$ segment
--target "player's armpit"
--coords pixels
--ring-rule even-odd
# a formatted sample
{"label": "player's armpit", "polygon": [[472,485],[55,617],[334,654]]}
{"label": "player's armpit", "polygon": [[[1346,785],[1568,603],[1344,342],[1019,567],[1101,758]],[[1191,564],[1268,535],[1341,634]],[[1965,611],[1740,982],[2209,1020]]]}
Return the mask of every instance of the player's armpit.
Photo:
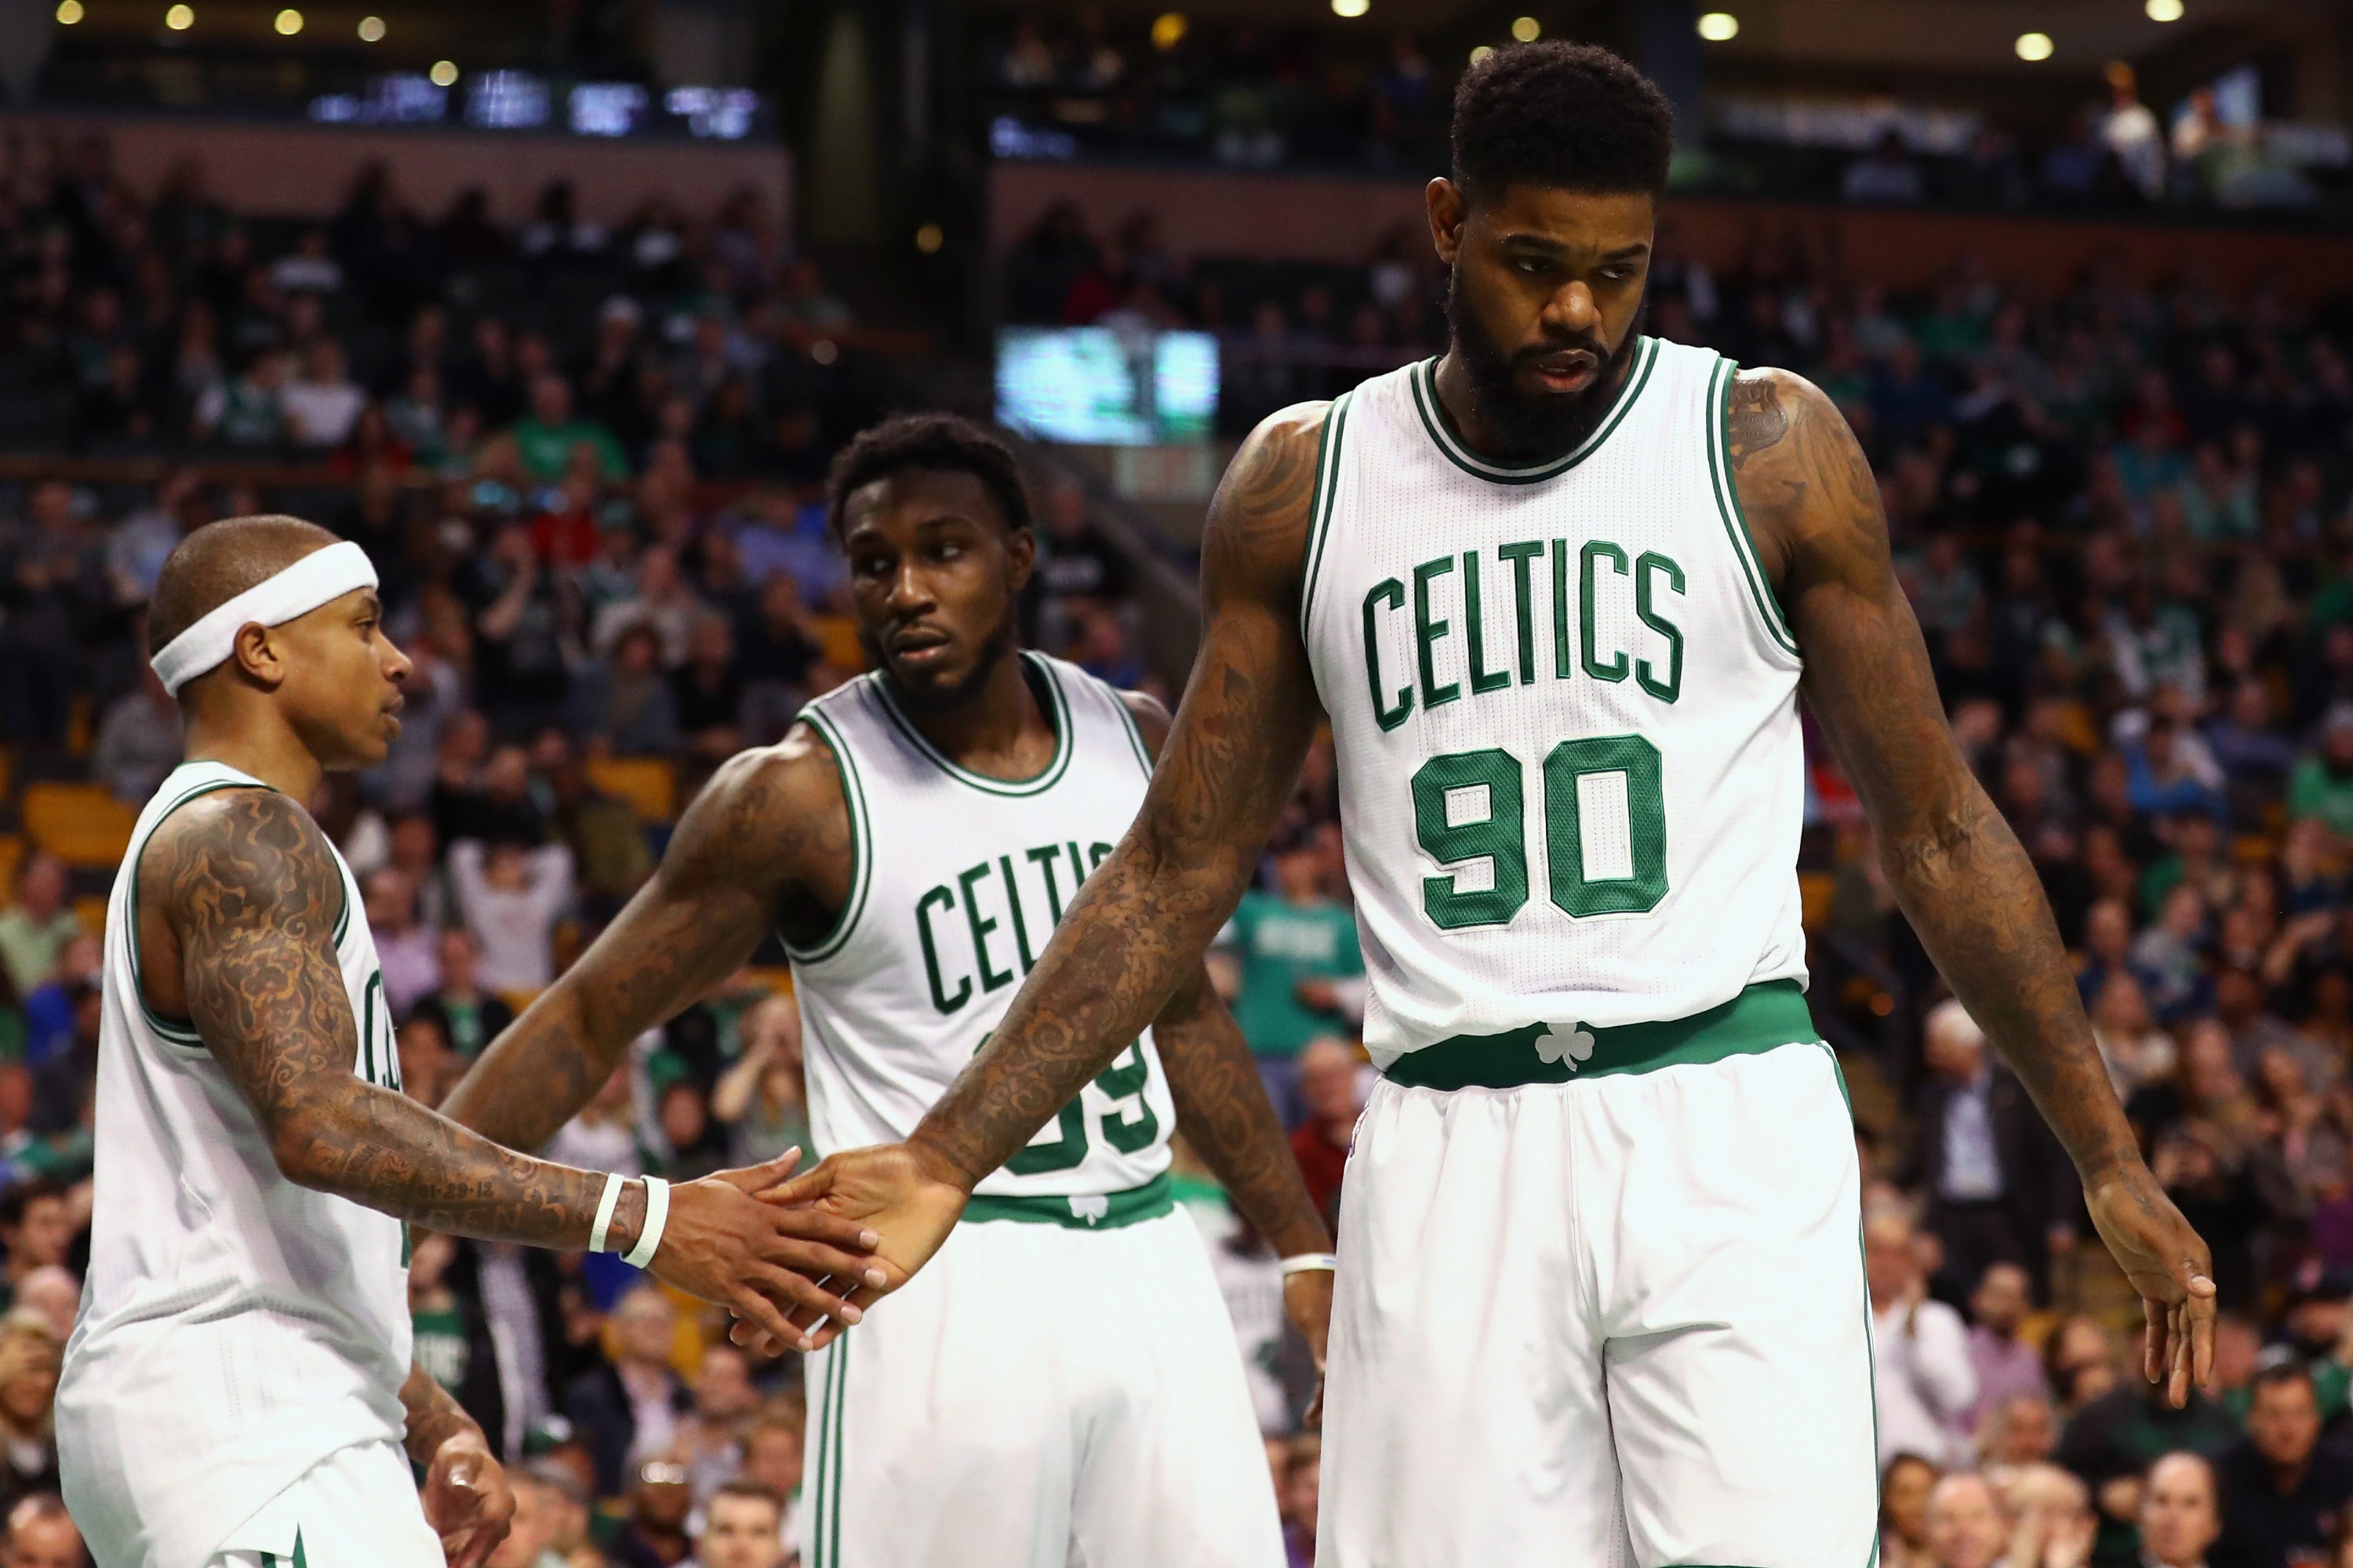
{"label": "player's armpit", "polygon": [[851,863],[851,832],[835,760],[811,726],[800,724],[776,747],[742,753],[720,768],[683,815],[654,876],[571,968],[495,1040],[443,1103],[444,1114],[499,1142],[520,1148],[542,1147],[605,1084],[636,1037],[703,999],[740,969],[772,927],[782,924],[788,938],[820,932],[846,891]]}
{"label": "player's armpit", "polygon": [[1268,830],[1292,792],[1319,711],[1297,619],[1300,582],[1325,405],[1304,405],[1272,417],[1244,443],[1212,501],[1203,540],[1204,636],[1189,683],[1161,751],[1145,808],[1113,854],[1092,873],[992,1039],[930,1112],[909,1142],[932,1175],[968,1189],[1013,1153],[1134,1037],[1188,974],[1244,889]]}

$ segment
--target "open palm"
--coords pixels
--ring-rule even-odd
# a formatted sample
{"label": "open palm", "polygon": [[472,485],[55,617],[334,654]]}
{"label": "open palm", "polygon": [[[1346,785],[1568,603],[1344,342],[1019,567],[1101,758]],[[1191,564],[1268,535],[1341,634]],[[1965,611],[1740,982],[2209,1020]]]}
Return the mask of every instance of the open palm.
{"label": "open palm", "polygon": [[[967,1196],[958,1185],[925,1175],[908,1146],[886,1143],[832,1155],[811,1171],[761,1193],[765,1201],[786,1206],[807,1205],[869,1228],[880,1237],[873,1253],[891,1278],[881,1287],[862,1284],[846,1299],[860,1312],[881,1296],[902,1286],[938,1250],[962,1213]],[[841,1319],[821,1320],[805,1306],[790,1315],[794,1328],[808,1331],[815,1345],[828,1343],[846,1325]]]}

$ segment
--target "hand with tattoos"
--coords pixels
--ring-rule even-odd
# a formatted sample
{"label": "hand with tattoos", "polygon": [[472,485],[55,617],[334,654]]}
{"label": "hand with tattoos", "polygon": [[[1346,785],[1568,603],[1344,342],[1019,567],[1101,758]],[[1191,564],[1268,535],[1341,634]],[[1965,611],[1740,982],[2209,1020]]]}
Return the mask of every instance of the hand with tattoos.
{"label": "hand with tattoos", "polygon": [[512,1490],[480,1429],[446,1390],[421,1367],[415,1367],[399,1393],[406,1412],[406,1452],[413,1462],[427,1470],[421,1501],[427,1524],[439,1536],[448,1568],[480,1568],[508,1534],[515,1506]]}
{"label": "hand with tattoos", "polygon": [[2144,1369],[2178,1406],[2211,1374],[2215,1300],[2209,1252],[2146,1168],[2100,1060],[2039,876],[2022,848],[1968,768],[1946,724],[1917,623],[1894,574],[1877,485],[1852,433],[1829,398],[1807,381],[1777,369],[1742,373],[1732,390],[1728,445],[1737,489],[1755,542],[1805,657],[1804,694],[1871,819],[1883,871],[1903,911],[1959,1000],[2011,1066],[2076,1163],[2093,1221],[2143,1300],[2147,1323]]}
{"label": "hand with tattoos", "polygon": [[[587,1246],[607,1178],[522,1155],[466,1129],[396,1090],[368,1083],[354,1069],[358,1033],[336,953],[334,932],[345,901],[342,874],[317,824],[284,793],[260,788],[215,790],[174,811],[150,839],[137,872],[138,942],[144,1004],[162,1015],[185,1018],[256,1114],[286,1179],[451,1234],[575,1250]],[[797,1303],[828,1311],[839,1306],[812,1277],[863,1278],[873,1266],[860,1226],[784,1213],[751,1195],[782,1179],[797,1156],[676,1186],[651,1272],[664,1281],[785,1334],[784,1309]],[[628,1183],[608,1231],[608,1245],[632,1247],[645,1223],[645,1188]]]}

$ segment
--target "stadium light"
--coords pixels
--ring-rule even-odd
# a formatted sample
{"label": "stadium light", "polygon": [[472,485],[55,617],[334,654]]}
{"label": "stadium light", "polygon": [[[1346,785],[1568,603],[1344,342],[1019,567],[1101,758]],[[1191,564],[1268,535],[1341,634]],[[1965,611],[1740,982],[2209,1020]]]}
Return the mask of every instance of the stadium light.
{"label": "stadium light", "polygon": [[927,255],[937,253],[943,247],[944,239],[944,231],[938,224],[927,222],[919,227],[914,237],[914,243],[919,251]]}
{"label": "stadium light", "polygon": [[2185,13],[2184,0],[2146,0],[2144,10],[2149,19],[2162,23],[2170,23],[2181,20]]}
{"label": "stadium light", "polygon": [[275,16],[273,25],[279,35],[290,37],[299,34],[304,26],[304,18],[299,10],[289,7],[281,10]]}
{"label": "stadium light", "polygon": [[1696,24],[1698,33],[1704,40],[1711,42],[1726,42],[1737,36],[1740,25],[1737,17],[1727,12],[1710,12],[1700,16]]}
{"label": "stadium light", "polygon": [[1525,16],[1515,18],[1511,26],[1512,37],[1517,41],[1524,43],[1533,42],[1541,37],[1542,28],[1537,19],[1532,16]]}
{"label": "stadium light", "polygon": [[1183,39],[1189,28],[1188,19],[1183,13],[1172,11],[1162,14],[1155,19],[1151,31],[1151,38],[1155,48],[1164,51],[1172,49]]}
{"label": "stadium light", "polygon": [[84,18],[85,11],[81,0],[60,0],[54,14],[57,22],[64,26],[77,25]]}
{"label": "stadium light", "polygon": [[1335,16],[1352,19],[1365,16],[1369,8],[1369,0],[1331,0],[1331,9]]}
{"label": "stadium light", "polygon": [[2053,41],[2049,35],[2037,31],[2031,31],[2019,36],[2014,44],[2015,54],[2022,60],[2034,64],[2049,59],[2054,52]]}
{"label": "stadium light", "polygon": [[1481,45],[1475,47],[1470,51],[1469,63],[1475,66],[1486,59],[1494,52],[1491,46]]}
{"label": "stadium light", "polygon": [[172,5],[165,14],[164,20],[165,26],[174,31],[185,31],[192,27],[195,20],[195,12],[191,6],[184,3]]}
{"label": "stadium light", "polygon": [[362,41],[372,44],[382,41],[386,35],[386,26],[380,16],[370,16],[363,18],[357,26],[357,34]]}
{"label": "stadium light", "polygon": [[453,61],[444,59],[436,62],[430,69],[428,77],[433,85],[446,89],[455,84],[459,74],[459,69]]}

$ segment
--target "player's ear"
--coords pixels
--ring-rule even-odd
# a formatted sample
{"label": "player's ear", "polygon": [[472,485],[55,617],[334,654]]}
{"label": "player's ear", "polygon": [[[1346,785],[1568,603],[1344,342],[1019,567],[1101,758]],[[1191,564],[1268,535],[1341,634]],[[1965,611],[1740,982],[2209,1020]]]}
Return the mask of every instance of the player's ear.
{"label": "player's ear", "polygon": [[1008,529],[1007,543],[1010,588],[1017,594],[1025,588],[1034,570],[1036,548],[1036,538],[1033,531],[1027,527]]}
{"label": "player's ear", "polygon": [[249,622],[239,629],[233,644],[231,661],[245,673],[267,689],[275,690],[286,677],[287,668],[278,630]]}
{"label": "player's ear", "polygon": [[1461,228],[1467,213],[1467,206],[1461,189],[1451,180],[1443,176],[1430,179],[1425,189],[1425,199],[1433,246],[1441,262],[1452,267],[1459,250]]}

